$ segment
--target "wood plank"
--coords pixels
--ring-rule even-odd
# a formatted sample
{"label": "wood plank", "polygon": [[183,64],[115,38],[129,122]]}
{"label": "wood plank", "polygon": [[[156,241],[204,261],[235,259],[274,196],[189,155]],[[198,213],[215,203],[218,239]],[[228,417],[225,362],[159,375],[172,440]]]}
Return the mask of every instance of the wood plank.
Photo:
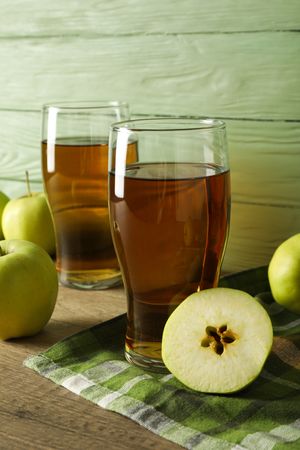
{"label": "wood plank", "polygon": [[37,0],[13,0],[1,0],[0,36],[30,36],[77,35],[106,34],[111,35],[133,33],[158,33],[162,35],[166,33],[231,32],[262,30],[282,30],[299,29],[300,13],[298,0],[272,0],[272,4],[258,0],[244,0],[240,2],[233,0],[211,0],[205,3],[192,0],[187,0],[183,2],[179,0],[150,1],[132,0],[125,2],[121,0],[101,1],[85,0],[84,2],[77,0],[53,0],[49,2],[41,2]]}
{"label": "wood plank", "polygon": [[224,260],[223,269],[226,272],[236,272],[250,268],[268,264],[273,253],[279,244],[289,237],[299,232],[300,228],[300,208],[291,208],[277,207],[262,205],[233,203],[232,208],[230,234],[228,245]]}
{"label": "wood plank", "polygon": [[[226,120],[232,177],[232,194],[234,202],[241,202],[283,206],[300,207],[300,130],[299,123]],[[41,113],[14,111],[0,111],[0,143],[0,188],[10,196],[15,197],[21,195],[25,192],[25,170],[29,171],[34,190],[42,190],[40,163],[40,131]]]}
{"label": "wood plank", "polygon": [[1,385],[0,408],[0,448],[5,450],[26,449],[30,450],[71,448],[75,450],[104,448],[109,450],[118,449],[146,450],[150,448],[161,450],[181,449],[176,445],[158,437],[129,419],[105,410],[62,388],[21,365],[27,355],[44,350],[59,340],[86,327],[92,326],[122,313],[126,310],[124,293],[122,289],[92,292],[83,292],[60,287],[57,304],[50,322],[40,334],[30,338],[17,339],[6,342],[0,342],[0,367]]}
{"label": "wood plank", "polygon": [[7,190],[8,195],[22,195],[25,187],[23,181],[14,184],[12,180],[25,180],[25,171],[28,170],[32,182],[38,182],[40,188],[42,179],[41,174],[40,142],[41,140],[41,114],[38,112],[33,113],[22,111],[0,111],[0,140],[1,144],[0,149],[0,190]]}
{"label": "wood plank", "polygon": [[[6,193],[9,197],[10,198],[16,198],[22,196],[26,194],[27,190],[25,182],[25,178],[20,180],[8,179],[6,179],[0,178],[0,191],[2,191]],[[40,181],[34,182],[36,181],[30,182],[32,192],[42,192],[43,190],[43,183]],[[31,165],[26,164],[26,167],[29,168],[29,173],[31,173],[30,166]]]}
{"label": "wood plank", "polygon": [[40,109],[41,104],[53,100],[65,100],[117,98],[127,100],[135,112],[156,114],[169,113],[180,114],[213,115],[233,117],[286,119],[295,120],[300,119],[300,94],[299,85],[300,63],[300,33],[271,33],[242,33],[238,37],[234,34],[182,35],[149,35],[88,38],[74,37],[7,39],[2,40],[0,48],[0,59],[6,70],[0,70],[0,85],[2,89],[0,109]]}
{"label": "wood plank", "polygon": [[241,202],[288,207],[300,207],[300,122],[296,123],[260,121],[245,121],[225,120],[227,127],[228,142],[232,180],[232,195],[234,202]]}

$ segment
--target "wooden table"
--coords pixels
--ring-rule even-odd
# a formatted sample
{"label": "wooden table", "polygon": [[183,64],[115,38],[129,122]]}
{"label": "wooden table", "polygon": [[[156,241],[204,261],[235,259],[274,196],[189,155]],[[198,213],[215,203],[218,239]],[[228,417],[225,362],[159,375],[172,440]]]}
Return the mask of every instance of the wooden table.
{"label": "wooden table", "polygon": [[29,369],[22,366],[23,361],[27,356],[43,350],[65,337],[81,330],[125,312],[126,306],[124,292],[121,288],[95,292],[87,292],[60,287],[56,308],[51,319],[43,331],[34,337],[18,339],[0,343],[0,450],[73,449],[88,450],[97,449],[138,449],[175,450],[181,447],[157,436],[130,420],[118,414],[103,409],[57,385]]}

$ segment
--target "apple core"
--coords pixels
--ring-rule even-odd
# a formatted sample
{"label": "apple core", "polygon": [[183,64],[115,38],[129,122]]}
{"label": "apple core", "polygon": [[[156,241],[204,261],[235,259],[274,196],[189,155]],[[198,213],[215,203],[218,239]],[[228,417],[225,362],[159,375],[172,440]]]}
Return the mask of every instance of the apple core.
{"label": "apple core", "polygon": [[202,347],[210,348],[219,355],[222,355],[227,345],[233,343],[237,339],[237,335],[232,332],[232,331],[228,329],[226,324],[219,327],[207,326],[205,331],[207,335],[202,339],[201,344]]}

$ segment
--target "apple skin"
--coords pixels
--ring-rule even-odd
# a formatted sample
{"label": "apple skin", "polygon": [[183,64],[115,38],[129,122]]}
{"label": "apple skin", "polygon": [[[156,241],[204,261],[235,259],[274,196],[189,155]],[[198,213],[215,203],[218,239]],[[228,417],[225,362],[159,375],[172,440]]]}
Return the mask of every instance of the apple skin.
{"label": "apple skin", "polygon": [[5,206],[9,201],[10,200],[8,196],[4,193],[0,191],[0,239],[2,239],[4,238],[4,234],[3,233],[1,224],[3,211]]}
{"label": "apple skin", "polygon": [[51,255],[55,255],[55,238],[54,227],[49,207],[44,193],[31,193],[33,194],[10,200],[5,206],[2,217],[2,228],[5,239],[18,239],[27,240],[36,244],[43,248]]}
{"label": "apple skin", "polygon": [[18,240],[1,240],[0,245],[0,294],[0,340],[6,340],[12,338],[35,335],[47,324],[53,312],[56,302],[58,290],[58,278],[54,263],[51,258],[44,249],[28,241]]}
{"label": "apple skin", "polygon": [[300,315],[300,232],[285,241],[275,250],[268,267],[268,276],[271,290],[274,300],[281,305],[292,312]]}

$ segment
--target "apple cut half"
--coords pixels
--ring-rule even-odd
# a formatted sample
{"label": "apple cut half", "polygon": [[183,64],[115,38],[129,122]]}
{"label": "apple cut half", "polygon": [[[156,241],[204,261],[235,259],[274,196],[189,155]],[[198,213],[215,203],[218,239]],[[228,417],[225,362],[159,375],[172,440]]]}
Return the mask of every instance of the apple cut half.
{"label": "apple cut half", "polygon": [[165,365],[176,378],[188,387],[200,392],[226,394],[241,390],[253,381],[260,373],[271,350],[273,339],[273,333],[271,321],[265,309],[250,295],[240,290],[225,288],[213,288],[192,294],[180,304],[170,316],[164,328],[162,340],[162,357]]}

